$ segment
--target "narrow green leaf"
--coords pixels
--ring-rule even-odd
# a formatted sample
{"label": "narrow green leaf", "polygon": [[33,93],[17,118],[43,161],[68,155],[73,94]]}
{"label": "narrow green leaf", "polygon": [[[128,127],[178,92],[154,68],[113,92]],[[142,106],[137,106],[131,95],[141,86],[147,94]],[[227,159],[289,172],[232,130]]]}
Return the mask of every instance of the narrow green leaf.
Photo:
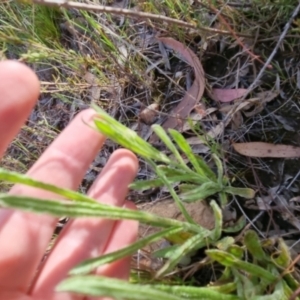
{"label": "narrow green leaf", "polygon": [[137,135],[137,133],[123,125],[110,116],[103,110],[95,105],[92,105],[98,116],[94,120],[97,129],[112,140],[126,148],[147,159],[151,159],[167,163],[171,163],[171,161],[163,152],[159,151],[152,146]]}
{"label": "narrow green leaf", "polygon": [[261,277],[269,281],[270,283],[275,281],[278,277],[263,268],[258,266],[241,260],[232,255],[227,252],[219,250],[206,250],[206,254],[212,259],[216,261],[225,266],[236,268],[240,270],[245,271],[255,276]]}
{"label": "narrow green leaf", "polygon": [[171,129],[168,130],[168,131],[181,150],[187,157],[188,159],[191,163],[198,174],[209,179],[209,174],[206,174],[206,169],[202,169],[199,164],[198,161],[194,155],[190,146],[185,139],[182,134],[175,130]]}
{"label": "narrow green leaf", "polygon": [[197,287],[182,285],[183,286],[164,285],[160,285],[156,284],[152,287],[168,293],[177,295],[181,297],[181,299],[205,300],[239,300],[240,298],[234,295],[227,295],[236,289],[235,283],[230,283],[228,284],[224,284],[219,286],[211,287]]}
{"label": "narrow green leaf", "polygon": [[[199,180],[200,178],[191,174],[179,174],[181,173],[177,174],[179,172],[174,172],[174,174],[171,174],[171,172],[168,172],[168,176],[167,174],[165,174],[167,179],[170,184],[174,183],[185,182],[194,182],[200,185],[203,181]],[[145,190],[156,187],[159,187],[164,185],[163,181],[159,178],[155,178],[157,179],[135,181],[135,182],[129,185],[130,188],[137,190]],[[158,166],[159,169],[164,171],[166,169],[165,166]],[[172,170],[171,167],[170,170]]]}
{"label": "narrow green leaf", "polygon": [[221,187],[223,184],[223,175],[224,175],[222,162],[217,155],[213,154],[212,153],[212,157],[215,162],[216,166],[217,166],[218,174],[218,182]]}
{"label": "narrow green leaf", "polygon": [[130,219],[139,221],[146,224],[161,227],[181,227],[183,231],[195,233],[203,232],[204,231],[209,233],[209,231],[197,225],[185,222],[181,222],[174,219],[163,218],[156,215],[145,212],[116,207],[94,202],[95,203],[79,202],[64,202],[55,200],[43,199],[38,199],[30,197],[0,194],[0,207],[7,207],[16,208],[37,213],[44,213],[59,217],[63,217],[66,216],[75,218],[76,217],[99,217],[116,220],[123,219]]}
{"label": "narrow green leaf", "polygon": [[251,199],[254,198],[255,194],[255,191],[253,189],[247,188],[238,188],[229,186],[224,188],[224,192],[234,195],[236,195],[247,199]]}
{"label": "narrow green leaf", "polygon": [[226,207],[228,203],[228,198],[227,194],[223,191],[221,191],[220,193],[219,191],[219,196],[221,207]]}
{"label": "narrow green leaf", "polygon": [[66,279],[59,284],[56,289],[59,292],[71,292],[78,293],[83,295],[92,296],[102,296],[111,297],[115,299],[146,300],[160,299],[161,300],[180,300],[181,298],[176,295],[164,292],[154,288],[153,286],[149,286],[134,284],[128,282],[123,280],[108,278],[109,277],[94,276],[91,275],[87,276],[76,276],[70,277]]}
{"label": "narrow green leaf", "polygon": [[177,233],[182,232],[182,228],[168,228],[154,234],[148,236],[139,240],[133,244],[129,246],[114,252],[94,258],[86,260],[74,268],[68,273],[71,275],[78,275],[87,274],[91,272],[98,267],[105,264],[110,263],[117,260],[130,255],[134,253],[138,250],[151,243],[155,242],[163,237],[167,237]]}
{"label": "narrow green leaf", "polygon": [[170,258],[164,266],[157,272],[156,277],[157,278],[158,278],[162,276],[168,272],[174,269],[175,267],[180,261],[182,257],[187,255],[190,253],[203,247],[207,244],[206,238],[210,237],[204,232],[196,235],[190,238],[176,249],[174,251]]}
{"label": "narrow green leaf", "polygon": [[181,193],[185,193],[190,191],[198,187],[197,185],[193,184],[181,184],[177,187],[179,188],[179,192]]}
{"label": "narrow green leaf", "polygon": [[230,233],[235,233],[240,231],[245,227],[246,223],[246,218],[242,215],[237,221],[234,225],[224,228],[223,227],[223,232]]}
{"label": "narrow green leaf", "polygon": [[186,169],[180,168],[182,167],[178,165],[176,170],[175,168],[168,166],[162,165],[158,167],[163,171],[167,178],[177,177],[181,176],[182,180],[182,181],[200,183],[204,183],[210,181],[210,180],[196,173],[190,169]]}
{"label": "narrow green leaf", "polygon": [[41,182],[34,179],[30,178],[26,175],[21,174],[3,169],[4,168],[0,168],[0,180],[3,180],[11,183],[15,183],[22,184],[33,187],[42,189],[59,195],[67,199],[74,201],[88,202],[95,203],[96,201],[95,199],[71,190],[61,188],[57,186]]}
{"label": "narrow green leaf", "polygon": [[210,239],[213,241],[218,241],[221,236],[222,232],[223,218],[222,211],[218,205],[213,199],[210,203],[210,205],[212,208],[214,213],[215,225],[214,229],[211,232]]}
{"label": "narrow green leaf", "polygon": [[209,178],[214,181],[217,182],[217,178],[215,173],[214,172],[204,160],[202,157],[203,156],[196,155],[195,156],[197,160],[199,165],[200,165],[201,169],[203,169]]}
{"label": "narrow green leaf", "polygon": [[232,237],[225,237],[219,240],[214,244],[218,249],[226,251],[229,247],[230,246],[232,246],[235,242],[234,238]]}
{"label": "narrow green leaf", "polygon": [[175,157],[180,165],[185,169],[189,169],[186,165],[186,164],[182,158],[175,145],[174,145],[169,137],[163,128],[159,125],[155,124],[155,125],[150,126],[157,135],[164,143],[166,146],[172,153]]}
{"label": "narrow green leaf", "polygon": [[151,255],[154,258],[170,258],[174,252],[180,245],[176,244],[174,245],[168,246],[161,249],[159,249],[153,252]]}
{"label": "narrow green leaf", "polygon": [[213,195],[221,191],[222,188],[216,183],[214,182],[208,182],[204,183],[198,187],[188,192],[187,192],[180,194],[180,198],[185,202],[192,202],[205,199],[209,196]]}
{"label": "narrow green leaf", "polygon": [[147,190],[151,188],[159,187],[164,185],[163,181],[161,179],[157,178],[158,179],[144,180],[140,180],[134,181],[131,185],[130,183],[129,188],[136,190],[140,190],[142,191]]}
{"label": "narrow green leaf", "polygon": [[284,269],[287,268],[288,268],[292,261],[291,256],[291,254],[289,248],[282,238],[279,238],[278,240],[279,256],[278,254],[274,257],[272,257],[272,260],[277,264],[275,265],[279,266]]}
{"label": "narrow green leaf", "polygon": [[165,175],[160,169],[160,168],[153,164],[152,166],[155,171],[156,171],[157,175],[161,178],[165,185],[168,189],[176,204],[180,211],[188,222],[194,224],[196,223],[194,221],[187,211],[185,207],[182,203],[174,189],[169,182]]}
{"label": "narrow green leaf", "polygon": [[244,255],[244,249],[240,246],[236,245],[232,245],[227,249],[227,253],[228,252],[233,255],[237,258],[242,259]]}
{"label": "narrow green leaf", "polygon": [[284,290],[284,284],[283,280],[278,280],[278,281],[275,286],[274,292],[272,294],[261,296],[257,296],[257,295],[251,298],[251,299],[256,300],[289,300],[291,295],[286,295],[285,291]]}
{"label": "narrow green leaf", "polygon": [[252,230],[247,230],[244,237],[244,243],[249,252],[251,253],[254,258],[261,262],[268,262],[269,260],[264,251],[262,247],[261,242],[256,232]]}

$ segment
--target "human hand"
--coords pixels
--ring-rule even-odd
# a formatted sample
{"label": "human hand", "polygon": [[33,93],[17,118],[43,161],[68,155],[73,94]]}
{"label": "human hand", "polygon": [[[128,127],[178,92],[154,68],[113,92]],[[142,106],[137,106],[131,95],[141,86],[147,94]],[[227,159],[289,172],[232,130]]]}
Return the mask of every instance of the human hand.
{"label": "human hand", "polygon": [[[83,218],[69,221],[59,236],[50,254],[45,263],[40,264],[57,223],[57,219],[48,215],[40,215],[8,209],[0,209],[0,300],[35,300],[39,299],[52,300],[69,300],[90,299],[67,293],[54,293],[55,286],[67,276],[68,271],[82,260],[117,250],[134,242],[137,236],[138,222],[129,220],[115,221],[105,219]],[[93,110],[85,110],[77,115],[70,125],[65,129],[27,173],[32,178],[68,189],[77,189],[88,167],[100,149],[105,139],[104,136],[91,129],[85,122],[92,124]],[[33,107],[39,95],[39,83],[35,74],[27,67],[19,63],[11,61],[0,62],[0,156],[2,156],[6,148],[22,126]],[[102,203],[130,208],[134,208],[134,204],[124,201],[127,191],[128,184],[134,179],[138,166],[137,160],[133,153],[124,149],[115,151],[110,158],[107,164],[88,192],[90,196]],[[130,258],[126,258],[99,268],[95,273],[103,275],[127,280],[129,275]],[[41,198],[54,198],[53,194],[42,190],[16,184],[9,193],[16,195],[23,195]]]}

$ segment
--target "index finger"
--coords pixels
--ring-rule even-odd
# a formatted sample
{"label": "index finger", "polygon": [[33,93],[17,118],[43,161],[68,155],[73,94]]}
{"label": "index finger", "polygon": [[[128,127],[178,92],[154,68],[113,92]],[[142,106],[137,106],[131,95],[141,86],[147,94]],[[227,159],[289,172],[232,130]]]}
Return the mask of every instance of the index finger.
{"label": "index finger", "polygon": [[32,70],[23,64],[15,61],[2,61],[0,64],[0,142],[0,157],[2,156],[7,147],[26,120],[37,100],[39,95],[39,82],[37,77]]}

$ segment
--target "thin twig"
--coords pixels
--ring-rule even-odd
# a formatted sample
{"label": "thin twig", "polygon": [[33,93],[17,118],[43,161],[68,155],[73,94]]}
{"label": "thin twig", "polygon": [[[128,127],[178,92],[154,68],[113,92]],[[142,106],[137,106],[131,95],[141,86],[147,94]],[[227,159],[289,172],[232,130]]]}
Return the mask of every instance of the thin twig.
{"label": "thin twig", "polygon": [[300,0],[298,4],[298,5],[295,10],[294,10],[292,15],[286,24],[283,31],[280,36],[277,43],[272,52],[268,58],[264,65],[261,69],[259,73],[253,82],[248,89],[248,90],[247,94],[242,98],[246,99],[244,98],[254,89],[258,86],[258,83],[265,71],[269,66],[274,57],[282,43],[287,34],[288,30],[289,30],[292,23],[295,17],[299,14],[300,10]]}
{"label": "thin twig", "polygon": [[[92,11],[96,11],[98,12],[129,16],[134,18],[149,19],[163,21],[170,24],[174,24],[180,26],[193,29],[196,29],[217,34],[232,35],[232,33],[227,31],[221,30],[216,29],[193,24],[161,15],[154,14],[143,12],[139,12],[127,9],[118,8],[106,6],[74,2],[66,0],[32,0],[33,3],[38,4],[49,6],[54,6]],[[243,37],[252,37],[252,36],[240,34],[236,34]]]}
{"label": "thin twig", "polygon": [[300,0],[298,4],[298,5],[293,12],[293,13],[288,21],[285,26],[283,31],[280,36],[277,43],[272,52],[258,74],[253,82],[249,87],[243,97],[238,101],[227,115],[224,121],[226,125],[231,118],[231,117],[236,111],[236,110],[239,106],[240,103],[245,100],[248,95],[259,85],[259,81],[263,75],[266,69],[268,68],[282,43],[287,34],[294,19],[299,13],[300,11]]}
{"label": "thin twig", "polygon": [[[212,5],[209,5],[209,7],[217,16],[220,20],[222,24],[226,26],[228,30],[231,34],[236,40],[239,45],[251,56],[253,60],[257,60],[258,61],[262,64],[264,64],[264,62],[256,55],[249,49],[246,46],[242,41],[238,35],[236,33],[231,27],[222,14],[222,13]],[[199,2],[201,1],[197,0],[198,3],[201,3]]]}

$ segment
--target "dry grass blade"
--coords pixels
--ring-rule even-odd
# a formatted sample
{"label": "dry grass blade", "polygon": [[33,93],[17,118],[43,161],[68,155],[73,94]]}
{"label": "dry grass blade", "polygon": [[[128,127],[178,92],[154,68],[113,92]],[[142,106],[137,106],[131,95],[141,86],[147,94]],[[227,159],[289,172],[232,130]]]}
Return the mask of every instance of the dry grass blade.
{"label": "dry grass blade", "polygon": [[293,158],[300,157],[300,147],[296,147],[291,145],[277,145],[268,143],[260,142],[251,142],[249,143],[234,143],[232,144],[234,149],[239,153],[246,156],[253,157],[264,157],[285,158]]}
{"label": "dry grass blade", "polygon": [[[32,0],[33,3],[45,5],[50,6],[56,6],[70,8],[82,9],[92,11],[107,13],[128,16],[135,18],[146,19],[158,20],[188,28],[196,29],[217,34],[231,35],[233,33],[226,31],[197,25],[186,22],[161,15],[151,14],[152,13],[139,12],[132,10],[113,7],[100,5],[95,5],[64,0]],[[248,35],[239,35],[243,36],[250,37]]]}

